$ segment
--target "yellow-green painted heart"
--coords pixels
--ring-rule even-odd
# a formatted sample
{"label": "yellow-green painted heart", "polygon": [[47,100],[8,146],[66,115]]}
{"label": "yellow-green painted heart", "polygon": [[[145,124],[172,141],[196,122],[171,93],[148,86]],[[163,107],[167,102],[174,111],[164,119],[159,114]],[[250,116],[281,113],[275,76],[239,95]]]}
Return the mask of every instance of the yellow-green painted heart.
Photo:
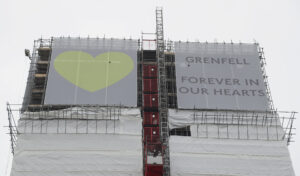
{"label": "yellow-green painted heart", "polygon": [[120,52],[106,52],[94,57],[89,54],[85,52],[77,51],[68,51],[62,53],[55,58],[54,65],[55,70],[65,79],[77,86],[81,88],[90,92],[94,92],[102,89],[114,84],[119,81],[125,77],[132,71],[134,67],[134,63],[131,57],[124,53]]}

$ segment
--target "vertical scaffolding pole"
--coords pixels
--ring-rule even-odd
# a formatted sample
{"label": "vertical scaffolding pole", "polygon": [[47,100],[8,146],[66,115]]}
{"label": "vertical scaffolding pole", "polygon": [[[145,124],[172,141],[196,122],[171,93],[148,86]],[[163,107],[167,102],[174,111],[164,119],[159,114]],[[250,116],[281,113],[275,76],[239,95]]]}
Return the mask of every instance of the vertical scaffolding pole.
{"label": "vertical scaffolding pole", "polygon": [[16,143],[17,138],[16,135],[18,132],[17,126],[14,118],[12,110],[9,103],[7,103],[7,111],[8,115],[9,131],[11,146],[11,151],[13,155],[14,155]]}
{"label": "vertical scaffolding pole", "polygon": [[163,11],[162,7],[157,7],[156,10],[156,35],[157,45],[156,50],[158,66],[158,78],[159,96],[159,103],[160,131],[160,135],[162,143],[163,149],[163,175],[165,176],[169,176],[170,174],[170,169],[169,148],[169,138],[168,117],[168,103],[167,99],[168,97],[166,83],[166,71],[165,64],[164,43],[163,21]]}

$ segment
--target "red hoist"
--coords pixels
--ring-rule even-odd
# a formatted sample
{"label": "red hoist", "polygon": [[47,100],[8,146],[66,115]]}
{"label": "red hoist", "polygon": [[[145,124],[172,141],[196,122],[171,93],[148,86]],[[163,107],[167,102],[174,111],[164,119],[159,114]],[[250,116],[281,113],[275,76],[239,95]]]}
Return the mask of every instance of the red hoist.
{"label": "red hoist", "polygon": [[151,41],[142,39],[142,63],[143,97],[143,136],[143,151],[144,173],[145,176],[170,176],[169,145],[168,136],[169,138],[168,120],[167,97],[166,80],[164,54],[163,24],[162,17],[162,8],[156,8],[156,39],[154,41],[156,45],[156,50],[143,50],[143,45],[145,41]]}

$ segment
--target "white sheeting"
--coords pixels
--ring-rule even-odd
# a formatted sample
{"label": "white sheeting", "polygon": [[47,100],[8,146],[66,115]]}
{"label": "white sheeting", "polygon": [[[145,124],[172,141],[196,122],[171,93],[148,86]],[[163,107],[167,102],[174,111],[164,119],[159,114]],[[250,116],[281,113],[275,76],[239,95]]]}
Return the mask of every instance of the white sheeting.
{"label": "white sheeting", "polygon": [[171,172],[171,176],[294,176],[294,173],[288,150],[284,141],[269,141],[247,140],[212,139],[187,137],[171,136],[170,141],[170,150]]}
{"label": "white sheeting", "polygon": [[116,111],[102,108],[104,110],[82,109],[78,109],[74,108],[62,111],[52,111],[45,113],[24,113],[18,124],[19,133],[12,168],[11,176],[108,176],[142,176],[143,161],[142,150],[142,121],[139,109],[121,109],[120,113]]}
{"label": "white sheeting", "polygon": [[[111,113],[104,109],[100,120],[98,112],[93,112],[88,109],[89,120],[85,120],[81,114],[82,110],[76,111],[67,111],[69,115],[65,113],[49,112],[51,115],[44,118],[40,118],[39,114],[24,114],[18,125],[20,133],[18,137],[12,168],[11,176],[132,176],[143,176],[142,167],[142,122],[139,109],[122,109],[122,114],[117,118],[120,120],[110,120]],[[285,141],[214,139],[218,135],[224,135],[227,130],[231,128],[230,135],[235,135],[239,134],[244,136],[237,136],[243,139],[248,133],[242,128],[237,129],[234,125],[229,128],[226,126],[216,128],[212,122],[210,126],[198,126],[202,123],[196,124],[192,113],[188,113],[181,111],[170,113],[170,126],[173,128],[191,125],[191,129],[192,137],[187,137],[171,136],[170,141],[170,150],[171,172],[172,176],[289,176],[294,176],[288,150]],[[265,128],[257,134],[265,136]],[[207,134],[203,129],[209,129]],[[268,131],[272,134],[276,134],[275,132]],[[241,131],[238,134],[236,130]]]}
{"label": "white sheeting", "polygon": [[[11,176],[87,176],[142,176],[142,153],[141,136],[127,135],[99,134],[22,134],[19,137]],[[171,136],[170,141],[171,172],[172,176],[234,176],[294,176],[288,151],[284,142],[280,141],[229,140]]]}
{"label": "white sheeting", "polygon": [[11,176],[95,176],[142,176],[142,151],[141,136],[127,135],[101,134],[21,134],[18,138],[18,142],[13,162]]}

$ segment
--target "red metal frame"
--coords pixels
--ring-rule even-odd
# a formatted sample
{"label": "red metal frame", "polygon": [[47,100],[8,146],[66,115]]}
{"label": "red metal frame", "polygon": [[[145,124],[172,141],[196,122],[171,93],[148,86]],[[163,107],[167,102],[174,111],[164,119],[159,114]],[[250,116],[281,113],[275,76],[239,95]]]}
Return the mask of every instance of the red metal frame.
{"label": "red metal frame", "polygon": [[143,115],[144,118],[143,123],[145,125],[159,125],[159,113],[157,112],[144,112]]}
{"label": "red metal frame", "polygon": [[144,108],[157,108],[158,106],[158,94],[144,94]]}
{"label": "red metal frame", "polygon": [[159,141],[159,127],[144,127],[144,139],[148,140],[147,141],[147,143],[157,143],[155,142]]}
{"label": "red metal frame", "polygon": [[143,65],[143,76],[146,77],[157,77],[157,65]]}
{"label": "red metal frame", "polygon": [[156,92],[156,93],[158,92],[158,88],[157,79],[145,79],[144,77],[144,83],[143,88],[144,86],[143,91],[148,92]]}
{"label": "red metal frame", "polygon": [[157,69],[157,65],[143,65],[143,123],[143,135],[144,151],[143,155],[144,165],[144,176],[163,176],[163,165],[155,163],[148,163],[148,156],[162,158],[162,145],[160,140],[159,127],[158,99],[158,90]]}
{"label": "red metal frame", "polygon": [[146,164],[145,172],[145,176],[162,176],[163,170],[163,165],[159,164],[148,164],[147,166]]}

